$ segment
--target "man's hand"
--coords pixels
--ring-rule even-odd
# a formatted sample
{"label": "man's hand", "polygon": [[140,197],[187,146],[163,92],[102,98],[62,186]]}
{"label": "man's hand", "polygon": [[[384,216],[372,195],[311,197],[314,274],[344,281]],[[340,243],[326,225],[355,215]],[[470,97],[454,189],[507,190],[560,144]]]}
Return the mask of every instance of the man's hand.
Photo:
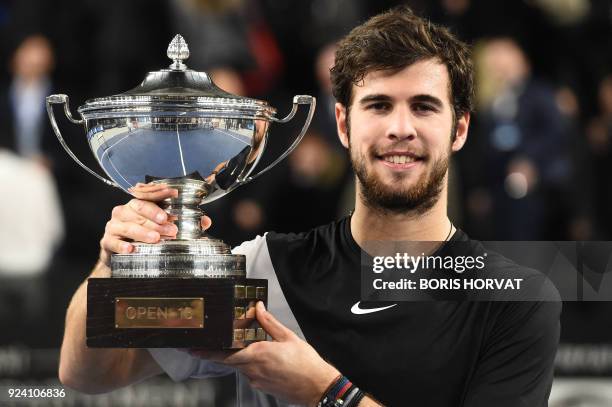
{"label": "man's hand", "polygon": [[293,332],[284,326],[270,313],[266,311],[262,302],[258,302],[256,309],[256,317],[261,326],[272,337],[273,341],[255,342],[244,349],[225,357],[213,356],[213,360],[226,364],[242,371],[250,380],[251,386],[264,392],[272,394],[291,403],[314,405],[318,402],[325,391],[340,374],[338,370],[321,358],[314,348],[300,338]]}
{"label": "man's hand", "polygon": [[[138,184],[129,190],[135,198],[130,200],[127,204],[115,207],[112,212],[112,218],[107,222],[104,235],[100,243],[101,248],[100,263],[106,266],[110,265],[110,256],[114,253],[131,253],[135,247],[129,241],[136,241],[148,243],[156,243],[163,239],[170,239],[176,236],[177,228],[168,217],[167,213],[154,203],[168,198],[177,196],[178,191],[163,184]],[[211,219],[203,216],[202,225],[204,229],[210,227]]]}

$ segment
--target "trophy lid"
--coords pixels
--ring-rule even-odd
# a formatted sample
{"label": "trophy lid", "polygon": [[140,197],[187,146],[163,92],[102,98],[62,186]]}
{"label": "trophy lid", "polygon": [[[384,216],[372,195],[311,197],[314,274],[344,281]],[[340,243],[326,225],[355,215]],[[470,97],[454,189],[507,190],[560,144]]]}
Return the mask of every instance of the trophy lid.
{"label": "trophy lid", "polygon": [[187,68],[183,61],[189,57],[189,50],[187,44],[181,35],[177,34],[170,43],[166,55],[173,61],[169,68],[157,71],[149,72],[141,84],[130,90],[113,96],[91,99],[77,109],[85,119],[94,118],[130,116],[155,112],[192,112],[201,117],[220,117],[243,118],[271,120],[277,111],[264,101],[231,94],[217,87],[206,72],[199,72]]}

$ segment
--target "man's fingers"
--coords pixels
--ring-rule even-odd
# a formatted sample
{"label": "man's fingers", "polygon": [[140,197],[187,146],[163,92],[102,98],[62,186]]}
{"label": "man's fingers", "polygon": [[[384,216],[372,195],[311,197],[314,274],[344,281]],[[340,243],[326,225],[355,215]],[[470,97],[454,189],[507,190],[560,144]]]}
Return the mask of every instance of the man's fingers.
{"label": "man's fingers", "polygon": [[212,222],[211,218],[207,216],[203,216],[201,219],[201,225],[203,230],[205,230],[209,229],[212,224]]}
{"label": "man's fingers", "polygon": [[129,189],[132,190],[136,191],[147,192],[156,191],[169,188],[168,187],[168,185],[164,183],[160,183],[152,182],[147,184],[143,183],[138,183]]}
{"label": "man's fingers", "polygon": [[[160,224],[138,213],[128,205],[117,208],[122,208],[118,212],[114,214],[114,220],[130,223],[135,223],[149,229],[157,231],[161,235],[165,237],[175,237],[178,230],[175,224],[168,222]],[[158,217],[160,211],[166,213],[158,207],[159,211],[155,211],[151,210],[148,215],[150,216],[157,217],[157,220],[161,219],[162,215]],[[153,208],[147,208],[146,211],[148,211]]]}
{"label": "man's fingers", "polygon": [[[133,252],[134,248],[130,243],[121,240],[116,237],[108,235],[105,235],[103,239],[101,240],[100,245],[104,252],[109,253],[127,254]],[[101,259],[108,265],[110,259]]]}
{"label": "man's fingers", "polygon": [[162,224],[168,221],[168,214],[155,203],[138,199],[131,199],[116,215],[121,221],[131,221],[135,220],[134,213],[139,216],[146,218],[158,224]]}
{"label": "man's fingers", "polygon": [[178,197],[178,190],[171,188],[164,184],[138,184],[130,189],[129,187],[129,192],[135,197],[139,199],[150,201],[160,201],[167,198],[174,197]]}
{"label": "man's fingers", "polygon": [[229,365],[234,366],[252,363],[255,353],[256,343],[252,343],[247,347],[236,352],[232,354],[219,359],[210,359],[215,361]]}
{"label": "man's fingers", "polygon": [[126,238],[141,242],[150,243],[157,243],[161,237],[160,233],[133,222],[121,222],[112,220],[107,223],[105,236],[109,234],[109,237],[119,237]]}
{"label": "man's fingers", "polygon": [[143,193],[155,192],[165,190],[169,188],[167,184],[163,183],[151,183],[145,184],[141,183],[137,183],[136,185],[130,188],[129,189],[130,192]]}
{"label": "man's fingers", "polygon": [[127,204],[114,207],[111,220],[107,223],[105,233],[100,243],[102,251],[100,257],[104,264],[109,264],[111,253],[130,253],[134,252],[134,246],[126,240],[131,240],[149,243],[157,243],[162,238],[174,238],[177,233],[177,227],[172,222],[167,213],[158,206],[154,201],[160,201],[167,198],[178,196],[178,191],[163,184],[138,184],[128,190],[138,199],[131,199]]}
{"label": "man's fingers", "polygon": [[132,195],[136,198],[144,200],[156,202],[161,201],[167,198],[172,198],[178,196],[178,191],[175,189],[168,188],[166,189],[157,191],[149,192],[144,192],[130,191]]}
{"label": "man's fingers", "polygon": [[271,313],[267,312],[264,305],[262,301],[259,301],[256,305],[256,317],[261,326],[274,340],[279,341],[283,341],[288,339],[293,336],[293,332],[280,323]]}

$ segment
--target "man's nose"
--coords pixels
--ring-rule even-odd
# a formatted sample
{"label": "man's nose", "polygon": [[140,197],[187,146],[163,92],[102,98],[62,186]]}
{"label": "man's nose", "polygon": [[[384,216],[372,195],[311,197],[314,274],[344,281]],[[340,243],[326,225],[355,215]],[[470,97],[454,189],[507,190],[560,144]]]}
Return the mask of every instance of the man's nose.
{"label": "man's nose", "polygon": [[390,122],[387,131],[387,136],[391,139],[396,140],[413,139],[417,137],[416,129],[414,125],[414,119],[410,113],[409,109],[403,107],[394,109],[393,113],[389,117]]}

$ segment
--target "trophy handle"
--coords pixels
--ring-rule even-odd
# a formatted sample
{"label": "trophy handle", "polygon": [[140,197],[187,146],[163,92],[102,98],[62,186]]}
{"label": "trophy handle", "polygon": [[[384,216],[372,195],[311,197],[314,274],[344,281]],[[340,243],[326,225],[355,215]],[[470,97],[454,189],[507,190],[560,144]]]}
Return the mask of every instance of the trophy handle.
{"label": "trophy handle", "polygon": [[118,184],[101,176],[82,163],[71,150],[63,138],[55,119],[52,104],[64,104],[64,112],[69,121],[75,124],[84,124],[84,119],[75,119],[70,112],[68,101],[69,101],[69,97],[64,94],[55,94],[46,97],[46,104],[47,112],[51,122],[52,127],[61,145],[73,160],[85,170],[108,185],[115,187],[120,188]]}
{"label": "trophy handle", "polygon": [[278,123],[285,123],[291,120],[295,115],[299,105],[310,105],[306,120],[298,136],[286,151],[270,164],[255,175],[250,176],[241,181],[238,185],[242,185],[252,181],[272,168],[280,162],[294,150],[303,138],[310,124],[313,117],[316,104],[316,98],[308,95],[296,95],[293,99],[293,105],[291,110],[287,116],[281,119],[273,118],[271,120]]}

